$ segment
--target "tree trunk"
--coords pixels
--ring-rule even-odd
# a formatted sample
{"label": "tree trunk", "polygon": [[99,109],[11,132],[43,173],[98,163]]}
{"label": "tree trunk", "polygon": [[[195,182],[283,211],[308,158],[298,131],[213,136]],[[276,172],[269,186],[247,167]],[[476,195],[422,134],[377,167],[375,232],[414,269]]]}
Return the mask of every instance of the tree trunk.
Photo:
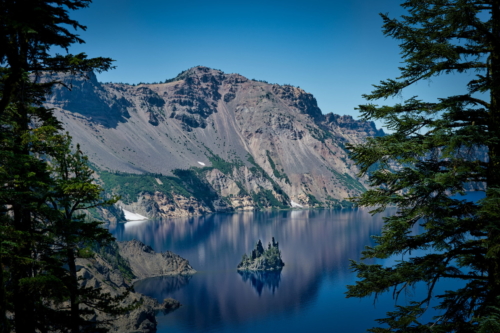
{"label": "tree trunk", "polygon": [[67,251],[68,265],[71,278],[70,287],[70,294],[71,316],[71,321],[70,325],[71,333],[79,333],[79,326],[80,318],[79,313],[78,290],[78,283],[76,269],[75,259],[74,252],[72,248],[68,247]]}
{"label": "tree trunk", "polygon": [[[491,47],[489,75],[491,81],[490,102],[490,122],[488,128],[491,138],[500,138],[500,0],[496,0],[492,2],[492,10],[491,12],[493,25],[492,29],[493,41]],[[498,256],[488,257],[488,293],[486,305],[494,305],[500,295],[500,264]],[[487,188],[500,188],[500,143],[494,143],[489,146],[489,162],[487,174]],[[499,221],[495,221],[493,216],[490,222],[490,228],[488,236],[488,250],[498,245],[500,241],[500,233],[498,230],[498,225]]]}
{"label": "tree trunk", "polygon": [[[3,257],[1,254],[2,249],[1,248],[1,243],[0,244],[0,333],[6,333],[10,332],[9,322],[8,322],[6,314],[7,312],[7,305],[5,287],[5,283],[3,279],[3,273],[4,275],[3,266]],[[1,238],[0,241],[1,242]]]}
{"label": "tree trunk", "polygon": [[[28,279],[32,277],[32,263],[27,263],[17,262],[12,268],[13,292],[13,300],[15,319],[15,332],[34,333],[36,328],[35,305],[35,301],[32,292],[27,291],[26,288],[22,289],[20,284],[22,279],[28,278]],[[23,209],[22,204],[16,203],[13,208],[14,216],[14,221],[16,230],[23,232],[27,234],[29,232],[31,225],[30,212]],[[18,256],[23,259],[26,258],[31,258],[31,253],[32,255],[29,238],[28,240],[21,240],[21,243],[18,249]]]}

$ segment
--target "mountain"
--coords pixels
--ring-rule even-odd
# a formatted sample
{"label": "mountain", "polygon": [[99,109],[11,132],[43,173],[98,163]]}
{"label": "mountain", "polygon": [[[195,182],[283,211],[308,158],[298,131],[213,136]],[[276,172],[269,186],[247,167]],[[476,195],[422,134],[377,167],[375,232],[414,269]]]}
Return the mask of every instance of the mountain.
{"label": "mountain", "polygon": [[357,168],[350,159],[345,148],[346,142],[359,143],[371,136],[384,135],[372,122],[358,121],[349,116],[341,116],[330,113],[323,115],[312,95],[297,87],[250,80],[238,74],[226,74],[218,70],[197,66],[181,73],[175,78],[164,83],[131,85],[118,83],[99,83],[93,73],[87,73],[87,79],[75,76],[50,76],[65,84],[56,87],[47,99],[46,106],[52,108],[57,116],[98,170],[98,175],[106,190],[122,196],[121,207],[151,217],[176,216],[242,209],[301,206],[306,207],[331,207],[349,205],[344,199],[365,191],[365,180],[356,178]]}

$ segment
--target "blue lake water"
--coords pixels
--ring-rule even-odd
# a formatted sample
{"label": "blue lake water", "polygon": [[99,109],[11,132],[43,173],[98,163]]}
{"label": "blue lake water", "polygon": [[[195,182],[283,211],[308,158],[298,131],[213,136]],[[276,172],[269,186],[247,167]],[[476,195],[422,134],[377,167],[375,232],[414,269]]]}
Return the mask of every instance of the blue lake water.
{"label": "blue lake water", "polygon": [[[375,305],[373,298],[357,299],[345,299],[346,285],[355,283],[356,278],[349,268],[349,259],[359,260],[363,247],[374,244],[369,236],[380,234],[382,218],[394,212],[390,209],[373,217],[364,208],[346,210],[321,210],[249,212],[163,220],[155,220],[122,224],[112,231],[118,240],[138,239],[158,252],[170,250],[189,260],[198,273],[190,277],[160,277],[140,281],[134,286],[137,291],[161,300],[168,297],[178,299],[183,305],[180,309],[158,318],[158,332],[298,332],[363,332],[376,325],[375,319],[384,317],[385,313],[393,308],[395,302],[390,295],[379,296]],[[281,273],[242,274],[236,271],[236,267],[244,253],[249,253],[260,238],[265,245],[274,237],[279,243],[285,265]],[[398,305],[423,292],[417,289],[399,298]],[[393,265],[395,258],[377,263]],[[449,284],[444,280],[439,288],[449,288]]]}

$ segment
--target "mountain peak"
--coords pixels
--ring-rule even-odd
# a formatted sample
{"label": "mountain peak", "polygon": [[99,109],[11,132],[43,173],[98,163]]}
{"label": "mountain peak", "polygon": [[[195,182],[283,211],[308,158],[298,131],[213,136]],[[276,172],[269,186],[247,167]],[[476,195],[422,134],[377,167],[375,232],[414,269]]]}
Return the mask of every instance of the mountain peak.
{"label": "mountain peak", "polygon": [[217,76],[221,76],[225,73],[220,70],[214,69],[204,66],[196,66],[194,67],[193,67],[183,71],[173,78],[165,81],[165,83],[173,82],[178,81],[184,80],[189,77],[198,76],[208,75]]}
{"label": "mountain peak", "polygon": [[[258,207],[286,207],[293,202],[305,206],[339,206],[345,197],[356,195],[365,190],[362,183],[355,177],[358,171],[345,150],[345,142],[360,143],[368,136],[379,135],[374,125],[338,115],[323,115],[313,95],[290,85],[270,84],[264,81],[250,80],[238,74],[229,74],[204,66],[196,66],[184,71],[172,79],[160,84],[127,85],[119,83],[99,84],[93,75],[87,81],[73,79],[73,90],[69,91],[63,87],[55,87],[45,105],[54,109],[58,117],[93,163],[101,170],[110,170],[133,174],[139,173],[167,175],[171,178],[153,178],[147,193],[131,193],[128,200],[144,206],[144,214],[169,216],[227,209],[250,209]],[[124,180],[120,188],[125,188],[136,181]],[[195,205],[187,191],[198,201]],[[152,199],[156,204],[143,203]],[[181,185],[187,188],[179,190]]]}

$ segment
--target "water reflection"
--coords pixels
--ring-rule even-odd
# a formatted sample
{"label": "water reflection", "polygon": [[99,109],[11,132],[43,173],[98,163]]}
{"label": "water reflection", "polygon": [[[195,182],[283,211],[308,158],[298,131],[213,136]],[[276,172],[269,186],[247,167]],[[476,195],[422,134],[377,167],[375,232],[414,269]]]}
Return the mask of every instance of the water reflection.
{"label": "water reflection", "polygon": [[[157,251],[171,250],[188,259],[196,270],[218,270],[236,267],[243,254],[253,247],[258,239],[269,239],[273,236],[280,241],[280,246],[285,264],[290,264],[288,259],[293,257],[292,265],[296,262],[317,266],[323,263],[331,267],[334,261],[347,255],[353,258],[357,257],[359,248],[370,242],[369,235],[380,233],[381,217],[371,217],[366,210],[358,209],[342,211],[318,210],[263,212],[248,212],[237,214],[215,214],[199,217],[147,221],[140,224],[120,224],[112,231],[119,240],[137,239],[151,246]],[[317,258],[311,255],[317,252],[321,256]],[[314,259],[314,265],[310,259]]]}
{"label": "water reflection", "polygon": [[185,276],[163,276],[141,280],[134,284],[134,288],[137,290],[142,290],[140,292],[148,295],[152,295],[160,301],[167,297],[162,297],[162,295],[168,295],[179,290],[187,285],[192,277],[192,275],[187,275]]}
{"label": "water reflection", "polygon": [[261,293],[265,286],[273,295],[278,288],[281,278],[281,270],[276,271],[238,271],[244,282],[249,282],[260,297]]}
{"label": "water reflection", "polygon": [[[167,297],[178,299],[184,306],[165,317],[164,325],[173,326],[180,332],[203,332],[214,329],[222,332],[227,325],[241,325],[259,319],[276,316],[287,316],[291,318],[298,316],[316,301],[323,282],[332,280],[341,287],[333,304],[344,302],[345,285],[352,282],[353,276],[348,267],[350,259],[358,259],[364,246],[371,244],[370,236],[380,232],[382,215],[373,217],[364,209],[348,210],[314,210],[292,211],[248,212],[234,214],[218,214],[180,219],[156,220],[128,226],[118,225],[113,232],[119,240],[137,239],[152,247],[156,251],[170,250],[189,260],[198,273],[189,280],[181,281],[166,277],[149,279],[136,284],[136,290],[161,300]],[[258,239],[269,239],[273,236],[280,241],[280,248],[285,266],[280,274],[238,274],[236,268],[243,254],[253,247]]]}

